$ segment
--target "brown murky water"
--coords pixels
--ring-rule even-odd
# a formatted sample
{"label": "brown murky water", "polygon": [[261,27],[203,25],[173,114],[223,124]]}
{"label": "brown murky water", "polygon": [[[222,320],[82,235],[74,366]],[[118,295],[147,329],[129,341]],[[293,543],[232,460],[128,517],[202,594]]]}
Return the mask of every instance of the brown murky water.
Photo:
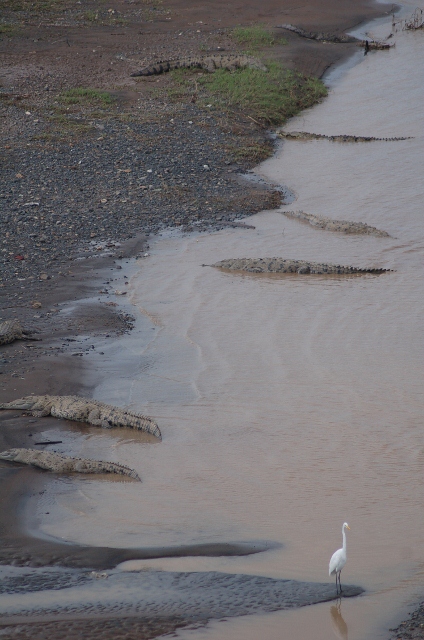
{"label": "brown murky water", "polygon": [[[280,211],[263,212],[247,220],[256,230],[231,229],[208,235],[163,234],[152,243],[151,256],[141,261],[132,281],[132,302],[143,312],[136,332],[110,347],[110,371],[97,392],[97,398],[131,405],[157,417],[165,439],[158,445],[102,437],[102,448],[113,442],[114,458],[138,470],[144,484],[105,484],[76,480],[78,492],[58,481],[49,521],[42,520],[43,531],[89,544],[124,546],[174,544],[215,540],[271,539],[283,542],[284,548],[245,558],[191,558],[132,563],[178,570],[216,570],[320,581],[327,580],[330,554],[341,545],[341,523],[348,520],[348,561],[341,580],[366,587],[367,593],[358,599],[279,613],[212,623],[202,630],[179,632],[185,638],[273,640],[279,638],[324,640],[333,637],[368,640],[386,637],[384,632],[424,590],[424,520],[423,511],[424,213],[423,204],[424,132],[423,32],[398,34],[395,49],[368,57],[347,73],[324,103],[289,124],[292,130],[377,136],[415,136],[409,141],[343,145],[326,141],[284,142],[276,156],[259,167],[259,174],[288,186],[298,198],[289,208],[339,219],[362,221],[389,232],[390,238],[347,236],[321,231],[282,216]],[[380,276],[344,277],[239,275],[200,266],[226,258],[276,256],[359,266],[378,266],[395,270]],[[88,454],[95,440],[90,439],[81,453]]]}

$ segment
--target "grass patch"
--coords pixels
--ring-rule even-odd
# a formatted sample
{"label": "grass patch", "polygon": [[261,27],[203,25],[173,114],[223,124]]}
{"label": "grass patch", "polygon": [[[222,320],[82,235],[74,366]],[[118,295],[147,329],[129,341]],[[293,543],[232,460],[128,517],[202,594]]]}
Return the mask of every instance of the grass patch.
{"label": "grass patch", "polygon": [[161,7],[163,3],[163,0],[139,0],[140,4],[145,5],[143,6],[148,6],[154,9],[157,9]]}
{"label": "grass patch", "polygon": [[63,0],[2,0],[2,9],[9,9],[13,11],[24,11],[36,15],[40,13],[49,12],[53,11],[59,8],[63,5]]}
{"label": "grass patch", "polygon": [[62,129],[72,130],[77,131],[88,131],[94,128],[90,125],[89,125],[83,121],[73,119],[61,114],[58,114],[54,116],[50,116],[48,119],[53,125]]}
{"label": "grass patch", "polygon": [[186,86],[188,80],[192,80],[195,76],[194,74],[198,75],[201,70],[195,68],[195,70],[182,67],[181,68],[173,69],[170,73],[173,80],[174,84],[181,86]]}
{"label": "grass patch", "polygon": [[112,26],[122,26],[128,24],[128,20],[123,17],[119,16],[113,16],[108,19],[108,23]]}
{"label": "grass patch", "polygon": [[252,49],[256,49],[262,47],[275,45],[275,40],[272,34],[262,25],[255,25],[257,26],[245,27],[236,27],[231,33],[231,37],[240,45],[247,46]]}
{"label": "grass patch", "polygon": [[323,83],[318,79],[305,76],[297,72],[285,69],[278,62],[272,62],[268,65],[268,72],[247,68],[238,70],[233,73],[220,69],[212,74],[199,77],[198,82],[206,89],[208,94],[213,94],[220,108],[235,108],[254,119],[264,124],[276,126],[281,125],[289,118],[318,102],[327,95],[327,91]]}
{"label": "grass patch", "polygon": [[92,23],[96,23],[103,26],[105,25],[114,26],[127,24],[127,20],[116,12],[115,10],[101,10],[99,9],[95,11],[93,10],[87,10],[82,13],[78,14],[79,19],[85,22]]}
{"label": "grass patch", "polygon": [[84,136],[91,135],[97,135],[98,133],[95,127],[85,121],[77,120],[74,119],[59,113],[55,115],[47,117],[50,124],[47,130],[38,134],[31,139],[35,140],[48,142],[70,140]]}
{"label": "grass patch", "polygon": [[171,103],[180,102],[185,102],[190,99],[190,97],[197,90],[198,86],[197,82],[199,77],[199,70],[188,69],[184,68],[179,68],[171,71],[167,76],[172,79],[171,86],[159,87],[153,87],[151,91],[151,96],[158,98],[165,92]]}
{"label": "grass patch", "polygon": [[12,37],[18,34],[20,31],[19,27],[17,25],[4,23],[0,25],[0,36],[3,36]]}
{"label": "grass patch", "polygon": [[257,163],[261,162],[272,155],[273,151],[272,145],[270,144],[251,143],[243,146],[230,146],[227,151],[235,162],[245,161]]}
{"label": "grass patch", "polygon": [[59,98],[64,104],[93,105],[93,104],[100,105],[110,105],[113,101],[112,95],[108,92],[99,90],[80,87],[76,87],[61,93]]}
{"label": "grass patch", "polygon": [[93,22],[97,21],[99,17],[98,12],[96,12],[92,10],[87,10],[89,11],[85,11],[83,15],[84,20],[88,21],[89,22]]}

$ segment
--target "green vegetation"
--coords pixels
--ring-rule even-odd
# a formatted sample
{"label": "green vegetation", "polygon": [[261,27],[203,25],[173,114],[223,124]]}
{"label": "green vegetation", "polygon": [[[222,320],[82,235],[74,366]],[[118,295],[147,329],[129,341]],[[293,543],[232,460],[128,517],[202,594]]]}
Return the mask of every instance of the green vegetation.
{"label": "green vegetation", "polygon": [[2,9],[9,9],[13,11],[25,11],[31,14],[35,14],[52,11],[62,6],[63,0],[2,0]]}
{"label": "green vegetation", "polygon": [[91,22],[97,21],[99,17],[98,12],[93,11],[91,10],[87,10],[89,11],[85,11],[83,15],[84,20]]}
{"label": "green vegetation", "polygon": [[249,48],[254,49],[261,47],[270,46],[274,44],[275,40],[272,34],[262,25],[255,25],[257,26],[245,27],[236,27],[231,33],[231,37],[240,45],[248,45]]}
{"label": "green vegetation", "polygon": [[99,90],[80,87],[73,88],[61,93],[59,98],[62,103],[69,104],[90,105],[94,104],[101,105],[110,105],[113,101],[112,95],[108,92]]}
{"label": "green vegetation", "polygon": [[163,0],[140,0],[141,4],[152,7],[158,9],[163,4]]}
{"label": "green vegetation", "polygon": [[12,37],[18,34],[20,30],[18,26],[13,24],[1,23],[0,24],[0,36],[5,35],[3,36]]}
{"label": "green vegetation", "polygon": [[[263,125],[270,126],[280,126],[289,118],[318,102],[328,94],[322,81],[312,77],[307,77],[298,72],[285,69],[279,62],[268,62],[268,72],[247,68],[231,72],[219,68],[212,75],[184,68],[174,70],[169,74],[173,83],[162,88],[154,88],[158,95],[165,91],[172,102],[196,101],[200,105],[225,112],[232,111],[242,112],[246,116]],[[259,161],[262,151],[251,149],[245,153],[251,156],[257,154]]]}
{"label": "green vegetation", "polygon": [[97,135],[98,131],[91,125],[86,123],[68,118],[63,115],[58,114],[48,118],[50,125],[47,130],[32,137],[32,140],[46,143],[58,141],[62,142],[69,141],[82,136],[86,137],[88,135]]}
{"label": "green vegetation", "polygon": [[100,135],[101,128],[97,127],[94,121],[106,121],[116,117],[117,113],[116,107],[117,103],[115,96],[106,91],[81,87],[76,87],[64,91],[57,96],[53,104],[49,104],[49,115],[45,118],[50,124],[45,133],[40,135],[39,140],[64,140],[87,135]]}
{"label": "green vegetation", "polygon": [[100,25],[123,25],[127,23],[127,20],[114,10],[107,9],[107,11],[103,9],[101,10],[97,9],[96,11],[92,10],[87,10],[78,16],[84,21],[92,23],[96,23]]}
{"label": "green vegetation", "polygon": [[90,124],[89,126],[85,121],[75,119],[63,114],[57,113],[56,114],[48,117],[48,121],[50,121],[53,125],[62,129],[67,129],[75,131],[87,131],[93,128]]}
{"label": "green vegetation", "polygon": [[232,146],[227,149],[228,152],[234,161],[246,161],[258,163],[264,160],[272,155],[273,149],[272,144],[251,143],[243,146]]}
{"label": "green vegetation", "polygon": [[327,95],[327,91],[323,83],[318,79],[305,76],[297,72],[285,69],[282,65],[276,62],[269,62],[268,67],[268,73],[248,68],[238,70],[233,73],[220,69],[212,74],[198,77],[198,83],[206,89],[208,94],[212,94],[216,101],[215,106],[222,108],[236,108],[252,118],[264,124],[277,126],[282,124],[289,118],[318,102]]}

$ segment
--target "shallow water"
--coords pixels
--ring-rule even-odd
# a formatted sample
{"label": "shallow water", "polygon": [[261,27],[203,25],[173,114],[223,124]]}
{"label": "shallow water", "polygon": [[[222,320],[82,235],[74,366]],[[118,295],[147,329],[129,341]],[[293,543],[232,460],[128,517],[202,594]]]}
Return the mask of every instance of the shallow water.
{"label": "shallow water", "polygon": [[[132,406],[158,418],[164,441],[155,445],[120,438],[108,457],[135,468],[143,478],[143,485],[74,480],[79,491],[70,491],[69,483],[57,481],[48,521],[42,517],[43,532],[90,544],[114,546],[186,544],[192,541],[270,539],[284,542],[284,548],[245,558],[188,558],[134,563],[132,568],[152,566],[173,570],[212,570],[321,581],[326,579],[329,556],[341,545],[341,525],[348,520],[348,562],[341,579],[367,588],[366,596],[342,602],[340,611],[329,603],[299,610],[212,623],[202,630],[178,632],[185,638],[289,638],[345,638],[367,640],[387,637],[385,631],[424,590],[424,533],[423,500],[424,222],[422,184],[424,164],[424,72],[423,68],[424,32],[396,34],[396,49],[369,55],[341,79],[325,102],[290,122],[288,129],[328,134],[351,134],[380,137],[413,136],[409,141],[343,144],[324,141],[284,141],[275,157],[258,167],[260,175],[287,186],[298,198],[287,208],[339,219],[361,221],[389,232],[390,238],[347,236],[315,229],[274,211],[261,213],[247,220],[256,230],[231,229],[208,235],[164,233],[151,244],[151,256],[141,261],[131,281],[132,301],[142,312],[136,331],[109,347],[111,370],[95,393],[98,399]],[[380,276],[347,277],[240,275],[200,266],[227,258],[276,256],[358,266],[377,266],[395,270]],[[78,453],[86,454],[95,442],[92,438]],[[40,519],[46,504],[40,501]]]}

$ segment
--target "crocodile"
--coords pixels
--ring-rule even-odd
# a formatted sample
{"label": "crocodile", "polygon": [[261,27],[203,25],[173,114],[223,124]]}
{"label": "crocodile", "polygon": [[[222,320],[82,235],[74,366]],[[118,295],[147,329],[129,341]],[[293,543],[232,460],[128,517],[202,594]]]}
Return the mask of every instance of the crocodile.
{"label": "crocodile", "polygon": [[28,396],[6,403],[0,404],[0,409],[14,409],[28,411],[34,416],[39,417],[50,415],[54,417],[88,423],[88,424],[105,428],[126,427],[150,433],[161,440],[161,433],[158,426],[152,418],[91,399],[87,399],[76,396],[55,396],[46,395],[42,396]]}
{"label": "crocodile", "polygon": [[229,71],[247,67],[267,72],[267,67],[257,59],[253,57],[245,55],[229,55],[216,55],[188,57],[172,60],[158,61],[131,74],[131,77],[158,75],[179,68],[194,68],[203,69],[211,73],[218,69],[225,69]]}
{"label": "crocodile", "polygon": [[223,260],[210,266],[223,269],[245,271],[257,273],[285,273],[308,274],[379,274],[390,271],[389,269],[379,268],[358,268],[350,266],[335,265],[322,263],[317,263],[300,260],[293,260],[275,257],[271,258],[240,258]]}
{"label": "crocodile", "polygon": [[366,52],[369,50],[388,50],[394,47],[396,43],[389,43],[380,41],[368,40],[363,40],[356,45],[359,47],[365,48]]}
{"label": "crocodile", "polygon": [[291,24],[284,24],[278,27],[295,33],[299,36],[308,39],[322,42],[341,43],[357,43],[357,46],[365,48],[367,50],[386,50],[395,46],[395,43],[388,43],[383,41],[369,40],[363,40],[358,42],[357,38],[343,34],[339,35],[330,33],[320,32],[315,32],[307,31],[301,28]]}
{"label": "crocodile", "polygon": [[312,40],[329,42],[336,43],[350,43],[357,42],[357,39],[351,36],[344,34],[338,35],[329,33],[321,32],[313,32],[307,31],[301,28],[291,24],[284,24],[279,27],[284,29],[295,33],[301,37]]}
{"label": "crocodile", "polygon": [[411,139],[413,137],[400,137],[382,138],[365,136],[343,135],[328,135],[312,133],[301,131],[292,131],[286,132],[282,131],[278,131],[277,134],[281,138],[297,140],[313,140],[324,139],[337,142],[364,142],[385,141],[389,142],[394,141],[401,141]]}
{"label": "crocodile", "polygon": [[337,232],[341,232],[347,234],[355,234],[370,235],[378,237],[392,237],[386,232],[361,222],[356,222],[340,220],[336,220],[329,218],[306,213],[302,211],[282,211],[281,213],[287,217],[304,221],[315,227],[325,230]]}
{"label": "crocodile", "polygon": [[0,345],[9,344],[16,340],[31,340],[31,334],[34,332],[27,330],[23,329],[20,323],[17,319],[10,319],[12,320],[7,320],[0,323]]}
{"label": "crocodile", "polygon": [[73,457],[66,456],[49,451],[38,451],[34,449],[15,448],[0,452],[0,460],[25,464],[57,473],[70,473],[74,472],[83,473],[110,473],[128,476],[134,479],[141,481],[140,477],[135,471],[124,465],[116,463]]}

